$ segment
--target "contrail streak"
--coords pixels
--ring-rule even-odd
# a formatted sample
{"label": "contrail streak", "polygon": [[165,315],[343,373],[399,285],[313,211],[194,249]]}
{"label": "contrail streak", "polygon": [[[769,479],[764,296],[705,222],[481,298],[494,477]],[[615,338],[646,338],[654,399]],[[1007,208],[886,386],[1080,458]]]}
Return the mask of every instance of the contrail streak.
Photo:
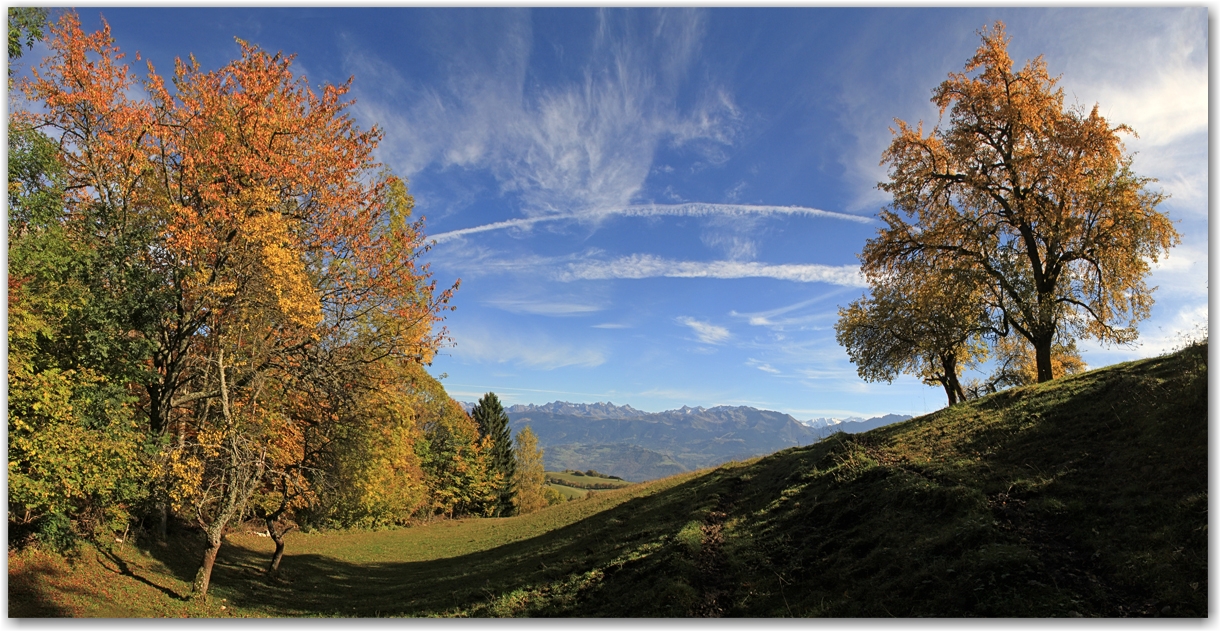
{"label": "contrail streak", "polygon": [[739,278],[771,278],[796,282],[820,282],[848,287],[862,287],[866,285],[857,265],[832,266],[816,264],[781,264],[773,265],[754,262],[724,261],[699,262],[695,261],[675,261],[648,255],[638,254],[610,261],[593,261],[570,264],[567,270],[558,274],[556,279],[565,282],[580,280],[636,279],[661,277],[734,279]]}
{"label": "contrail streak", "polygon": [[661,205],[652,204],[607,208],[577,213],[554,214],[528,218],[513,219],[441,233],[431,237],[435,242],[440,243],[471,234],[520,227],[528,227],[540,222],[574,220],[596,220],[615,215],[633,217],[664,216],[684,216],[783,215],[833,218],[867,224],[873,222],[872,218],[852,214],[827,211],[809,207],[793,206],[692,203]]}

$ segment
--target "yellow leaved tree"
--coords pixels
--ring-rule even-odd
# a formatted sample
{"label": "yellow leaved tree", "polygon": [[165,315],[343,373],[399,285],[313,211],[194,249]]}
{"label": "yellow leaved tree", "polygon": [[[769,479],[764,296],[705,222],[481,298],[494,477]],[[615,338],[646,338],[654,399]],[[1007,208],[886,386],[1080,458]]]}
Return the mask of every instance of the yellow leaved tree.
{"label": "yellow leaved tree", "polygon": [[516,460],[512,483],[514,492],[512,501],[516,514],[525,514],[537,511],[547,506],[549,502],[546,492],[546,479],[543,458],[543,451],[538,445],[538,438],[527,425],[514,435],[514,456]]}
{"label": "yellow leaved tree", "polygon": [[170,88],[151,66],[142,87],[149,97],[135,100],[135,82],[105,26],[99,33],[83,34],[76,14],[67,11],[50,30],[49,57],[21,88],[43,110],[27,115],[25,123],[59,136],[67,216],[88,217],[116,240],[129,246],[121,267],[142,281],[138,326],[129,333],[151,345],[139,403],[149,436],[162,447],[153,461],[152,494],[163,506],[190,513],[209,541],[196,582],[196,594],[205,596],[225,529],[250,506],[251,498],[271,522],[317,498],[311,487],[324,469],[318,462],[356,426],[373,427],[361,437],[404,435],[405,444],[374,449],[396,467],[422,480],[411,447],[411,421],[400,400],[376,398],[390,372],[369,367],[428,363],[446,336],[435,328],[456,286],[440,292],[419,257],[425,250],[422,220],[411,220],[413,202],[404,184],[372,159],[381,132],[359,129],[346,110],[348,85],[324,86],[319,94],[291,71],[292,59],[240,41],[241,57],[215,71],[204,71],[195,60],[177,61]]}
{"label": "yellow leaved tree", "polygon": [[890,176],[879,188],[893,195],[893,205],[880,214],[885,225],[861,254],[867,271],[897,278],[930,267],[964,277],[984,279],[982,299],[992,336],[1019,335],[1032,347],[1037,382],[1054,379],[1053,348],[1085,335],[1109,343],[1128,343],[1137,338],[1136,324],[1148,316],[1153,299],[1145,280],[1151,265],[1180,240],[1169,218],[1156,209],[1166,196],[1150,187],[1154,180],[1136,174],[1120,136],[1133,130],[1107,121],[1095,106],[1089,111],[1064,105],[1064,93],[1040,56],[1017,70],[1008,54],[1004,26],[999,22],[981,32],[982,44],[961,73],[952,73],[934,92],[932,100],[949,119],[929,132],[899,120],[890,147],[882,154]]}

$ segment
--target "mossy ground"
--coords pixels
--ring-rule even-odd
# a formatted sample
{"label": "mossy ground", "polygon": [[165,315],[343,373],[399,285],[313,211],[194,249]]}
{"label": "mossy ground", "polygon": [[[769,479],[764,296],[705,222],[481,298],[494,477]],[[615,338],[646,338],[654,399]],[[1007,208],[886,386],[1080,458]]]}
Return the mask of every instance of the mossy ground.
{"label": "mossy ground", "polygon": [[370,532],[291,534],[280,582],[267,582],[260,573],[272,544],[249,533],[232,535],[220,556],[209,602],[185,601],[202,545],[186,536],[164,546],[87,547],[74,561],[34,551],[9,554],[9,616],[871,616],[1207,616],[1207,346],[1202,344],[1170,356],[1113,366],[1047,384],[1015,389],[864,434],[835,436],[817,445],[607,492],[521,517],[448,521],[413,528]]}

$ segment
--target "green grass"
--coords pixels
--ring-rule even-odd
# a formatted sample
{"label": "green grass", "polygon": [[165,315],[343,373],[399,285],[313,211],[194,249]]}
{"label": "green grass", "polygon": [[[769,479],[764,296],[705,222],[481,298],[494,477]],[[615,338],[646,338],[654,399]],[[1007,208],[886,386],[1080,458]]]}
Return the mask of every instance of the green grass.
{"label": "green grass", "polygon": [[[630,486],[634,483],[618,479],[612,479],[605,477],[588,476],[562,472],[547,471],[546,476],[548,480],[547,486],[558,491],[566,500],[582,499],[590,492],[600,493]],[[601,486],[609,486],[614,488],[604,489],[590,489],[585,487],[595,484]]]}
{"label": "green grass", "polygon": [[547,484],[547,487],[554,489],[560,493],[564,498],[566,500],[572,500],[584,498],[591,490],[574,488],[569,486],[556,484]]}
{"label": "green grass", "polygon": [[1205,344],[1171,356],[1118,365],[1050,383],[1015,389],[867,433],[846,435],[754,460],[601,493],[522,517],[438,522],[410,529],[290,535],[281,583],[267,583],[259,572],[272,547],[266,538],[234,534],[222,551],[208,604],[183,601],[202,549],[194,540],[143,549],[127,545],[109,554],[90,547],[74,562],[32,551],[9,554],[10,615],[141,616],[691,616],[1207,616],[1207,373]]}

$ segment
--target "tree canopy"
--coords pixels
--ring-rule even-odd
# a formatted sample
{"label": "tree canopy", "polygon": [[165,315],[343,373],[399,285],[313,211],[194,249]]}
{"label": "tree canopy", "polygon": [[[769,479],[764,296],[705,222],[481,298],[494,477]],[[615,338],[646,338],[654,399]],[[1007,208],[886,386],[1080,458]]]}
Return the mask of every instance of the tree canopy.
{"label": "tree canopy", "polygon": [[925,383],[942,385],[951,406],[966,397],[958,371],[974,365],[987,355],[984,337],[986,315],[979,301],[981,291],[977,283],[958,277],[947,271],[925,269],[917,273],[868,277],[871,295],[839,310],[839,319],[835,326],[837,341],[845,347],[860,376],[867,381],[891,381],[901,372],[918,375]]}
{"label": "tree canopy", "polygon": [[516,514],[528,514],[546,507],[548,503],[543,451],[538,445],[538,438],[528,426],[521,429],[514,438],[514,453],[516,464],[512,481],[514,493],[512,499]]}
{"label": "tree canopy", "polygon": [[932,267],[961,278],[978,279],[989,335],[1002,337],[1016,333],[1032,347],[1038,382],[1054,379],[1053,348],[1085,335],[1107,343],[1129,343],[1137,338],[1137,323],[1149,316],[1153,290],[1144,283],[1150,267],[1180,239],[1169,218],[1156,209],[1166,196],[1150,187],[1155,180],[1135,174],[1120,134],[1135,133],[1125,125],[1111,125],[1095,106],[1088,111],[1064,105],[1064,93],[1040,56],[1015,71],[1002,22],[980,32],[982,43],[961,73],[954,73],[934,90],[932,100],[949,119],[925,134],[922,123],[914,127],[897,119],[893,141],[882,156],[890,177],[879,188],[894,195],[892,205],[880,213],[885,227],[867,243],[861,256],[865,274],[873,278],[898,278]]}
{"label": "tree canopy", "polygon": [[[347,84],[314,89],[292,71],[293,58],[240,41],[241,57],[215,70],[205,70],[192,58],[177,61],[169,84],[148,64],[147,78],[137,81],[106,27],[86,34],[70,10],[49,27],[48,57],[18,86],[36,107],[12,113],[9,138],[10,340],[9,372],[10,520],[46,533],[83,533],[149,513],[193,521],[208,539],[196,591],[205,595],[225,529],[248,510],[265,519],[278,544],[292,518],[374,526],[447,511],[485,512],[492,485],[490,441],[482,442],[472,421],[422,369],[448,337],[439,324],[457,285],[441,290],[419,257],[429,248],[405,183],[373,159],[381,132],[359,128],[348,112]],[[38,23],[15,22],[10,12],[10,56],[16,32],[39,36]]]}

